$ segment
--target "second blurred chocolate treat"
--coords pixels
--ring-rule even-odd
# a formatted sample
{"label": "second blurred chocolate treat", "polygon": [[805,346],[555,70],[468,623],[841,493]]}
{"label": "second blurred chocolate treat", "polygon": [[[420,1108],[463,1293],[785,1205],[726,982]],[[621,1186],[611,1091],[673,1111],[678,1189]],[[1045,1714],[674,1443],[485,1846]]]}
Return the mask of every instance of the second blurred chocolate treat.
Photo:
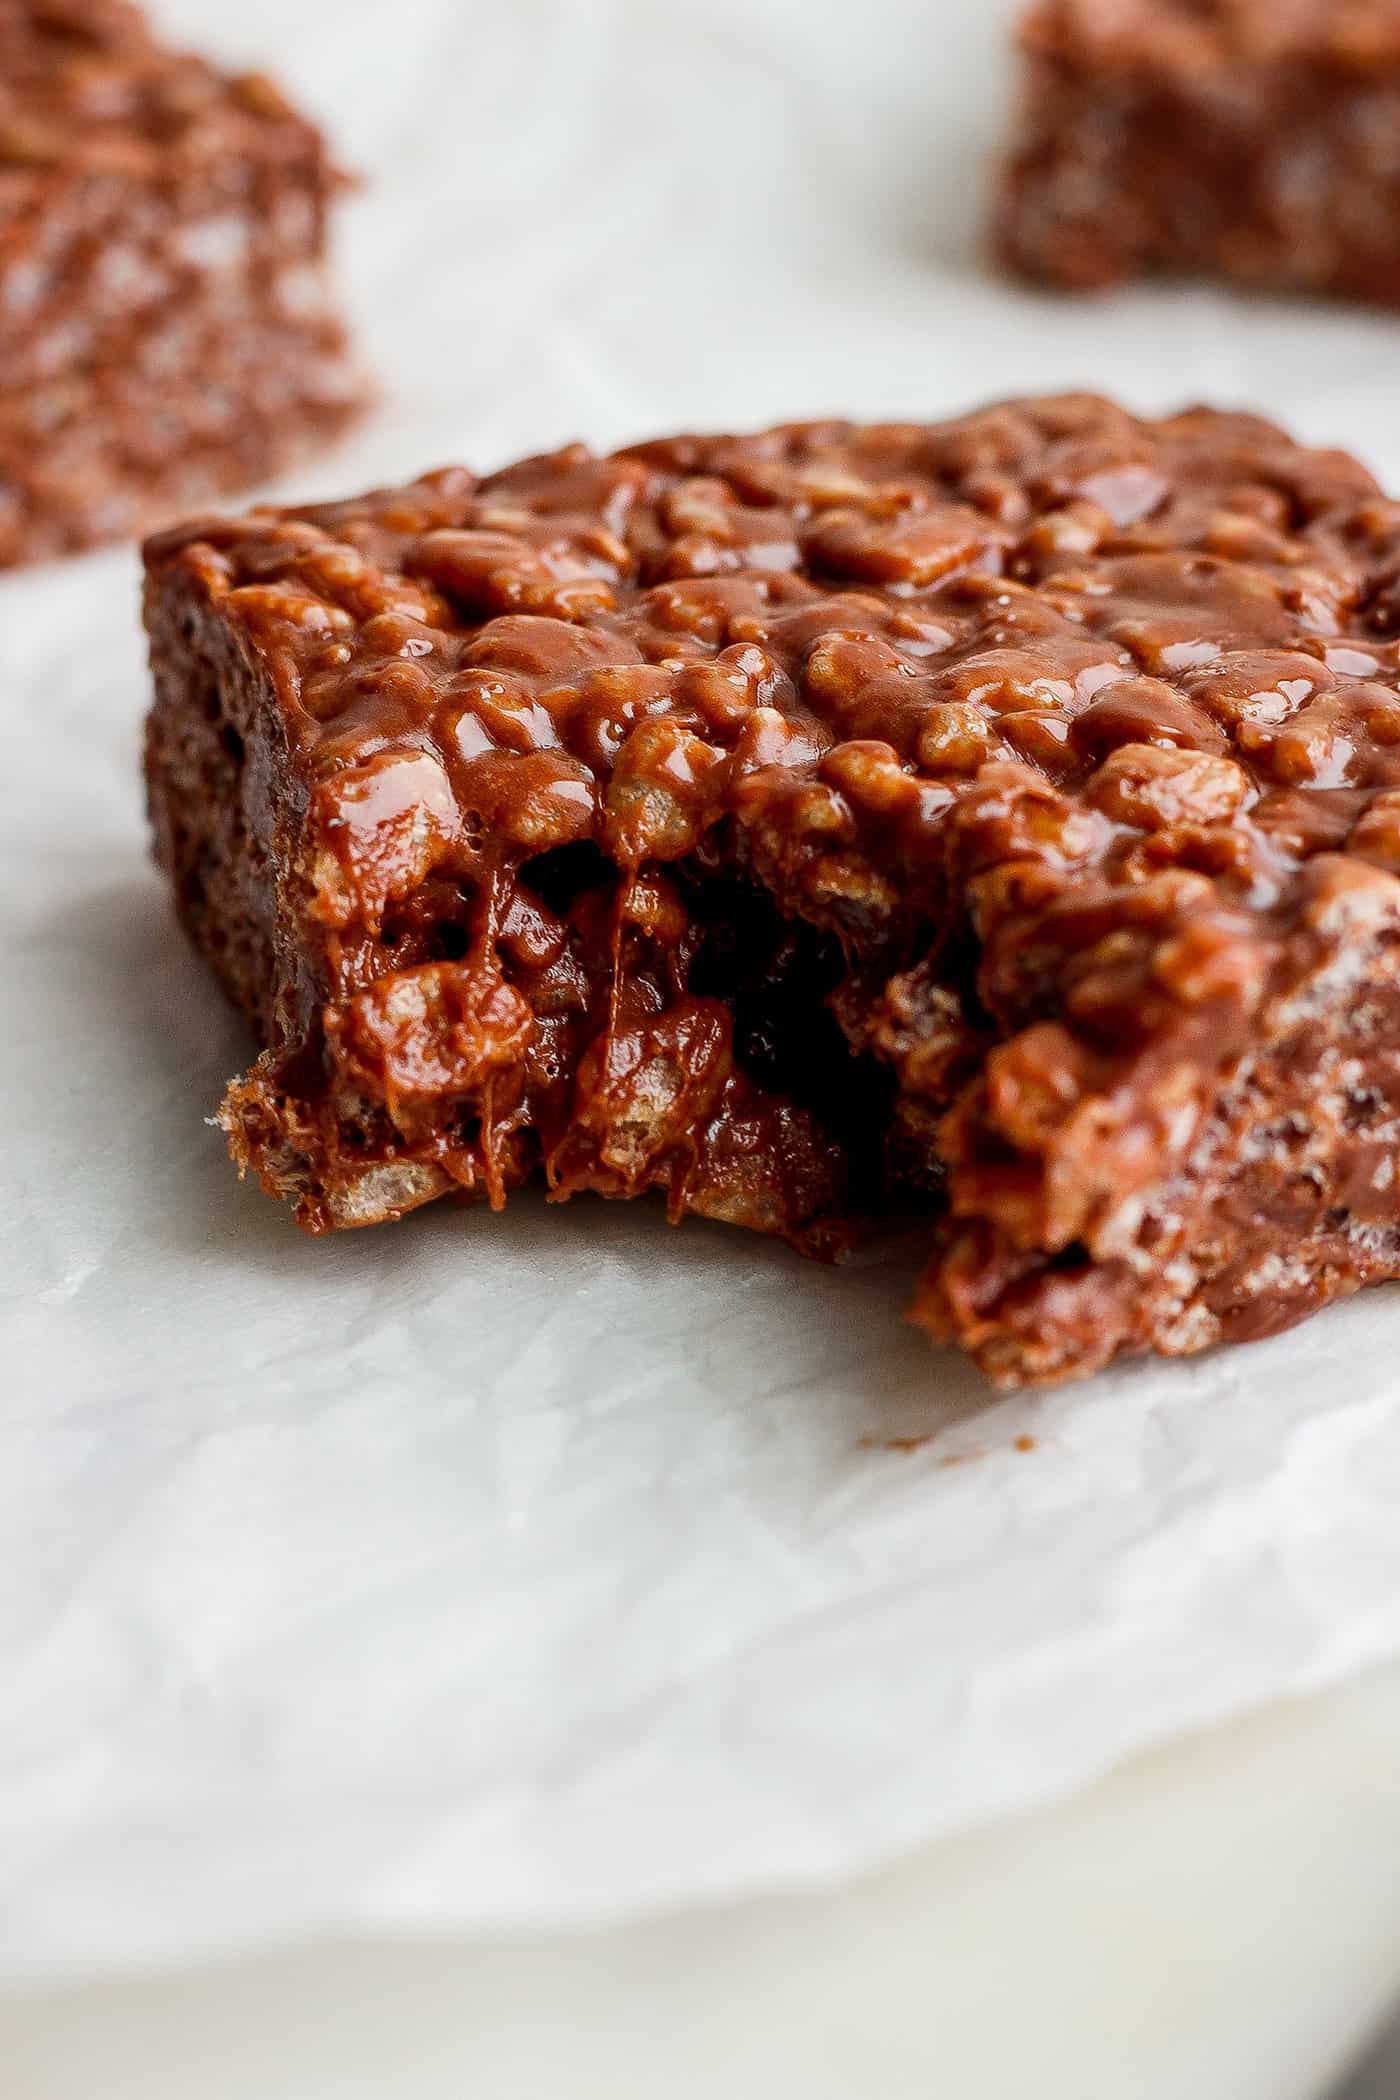
{"label": "second blurred chocolate treat", "polygon": [[122,0],[0,0],[0,568],[139,532],[175,512],[264,478],[343,429],[366,396],[326,281],[327,211],[343,183],[319,134],[263,75],[231,75],[158,43],[142,15]]}
{"label": "second blurred chocolate treat", "polygon": [[1024,73],[1016,134],[999,201],[996,235],[1003,261],[1021,272],[1071,288],[1097,288],[1144,274],[1211,274],[1246,284],[1400,305],[1400,0],[1040,0],[1023,17],[1019,37]]}

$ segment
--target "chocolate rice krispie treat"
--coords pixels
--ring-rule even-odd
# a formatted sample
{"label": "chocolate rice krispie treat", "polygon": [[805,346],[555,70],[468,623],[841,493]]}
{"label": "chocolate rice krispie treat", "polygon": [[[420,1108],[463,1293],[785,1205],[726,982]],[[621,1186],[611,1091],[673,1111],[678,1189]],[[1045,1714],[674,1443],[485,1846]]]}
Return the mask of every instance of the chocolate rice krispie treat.
{"label": "chocolate rice krispie treat", "polygon": [[333,506],[193,521],[148,545],[146,610],[155,680],[147,768],[158,850],[187,928],[255,1029],[262,1052],[221,1109],[234,1157],[314,1231],[386,1220],[451,1193],[501,1201],[521,1182],[619,1197],[659,1187],[671,1205],[837,1252],[860,1223],[896,1207],[926,1214],[931,1253],[914,1316],[1005,1385],[1062,1379],[1143,1349],[1177,1355],[1269,1333],[1400,1267],[1400,509],[1349,456],[1304,449],[1259,418],[1197,409],[1152,422],[1090,397],[1013,401],[937,425],[808,423],[746,437],[673,437],[600,458],[578,445],[479,479],[462,468]]}
{"label": "chocolate rice krispie treat", "polygon": [[0,0],[0,567],[43,558],[137,531],[267,476],[341,431],[364,397],[326,282],[327,214],[342,183],[317,132],[263,75],[235,77],[164,47],[126,0]]}
{"label": "chocolate rice krispie treat", "polygon": [[1037,0],[1021,23],[1022,88],[1016,135],[1001,194],[996,238],[1003,258],[1015,269],[1070,288],[1100,287],[1146,273],[1216,274],[1246,285],[1331,294],[1390,305],[1400,303],[1400,0]]}

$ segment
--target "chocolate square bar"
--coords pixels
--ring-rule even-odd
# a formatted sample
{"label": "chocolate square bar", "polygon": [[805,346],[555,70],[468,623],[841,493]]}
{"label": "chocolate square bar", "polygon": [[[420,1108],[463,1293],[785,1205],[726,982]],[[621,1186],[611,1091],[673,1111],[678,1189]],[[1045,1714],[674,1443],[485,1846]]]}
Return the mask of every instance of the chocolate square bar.
{"label": "chocolate square bar", "polygon": [[327,209],[340,184],[319,135],[263,76],[233,77],[162,47],[126,0],[0,0],[0,568],[138,531],[266,476],[341,429],[363,398],[324,279]]}
{"label": "chocolate square bar", "polygon": [[1030,275],[1073,287],[1105,286],[1142,273],[1212,273],[1249,285],[1331,294],[1386,304],[1400,303],[1400,4],[1395,0],[1038,0],[1021,22],[1020,41],[1025,70],[1016,140],[1001,195],[998,240],[1005,261]]}
{"label": "chocolate square bar", "polygon": [[1346,455],[1301,449],[1263,420],[1202,410],[1146,422],[1092,397],[1012,402],[936,426],[807,424],[749,437],[676,437],[600,458],[577,446],[480,479],[461,469],[333,507],[191,522],[148,545],[146,609],[155,679],[147,768],[158,850],[184,923],[256,1030],[263,1052],[221,1110],[234,1155],[314,1231],[387,1219],[453,1191],[501,1202],[521,1182],[620,1196],[660,1188],[672,1208],[746,1224],[829,1254],[872,1215],[922,1210],[933,1249],[914,1315],[1005,1384],[1061,1379],[1145,1348],[1176,1354],[1267,1333],[1400,1268],[1400,512]]}

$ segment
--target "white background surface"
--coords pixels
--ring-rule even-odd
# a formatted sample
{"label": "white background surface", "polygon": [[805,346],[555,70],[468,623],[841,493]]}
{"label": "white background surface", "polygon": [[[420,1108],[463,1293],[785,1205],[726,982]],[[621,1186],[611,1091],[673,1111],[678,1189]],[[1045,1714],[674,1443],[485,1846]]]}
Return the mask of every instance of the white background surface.
{"label": "white background surface", "polygon": [[[944,2100],[1317,2100],[1379,2014],[1400,1972],[1400,1800],[1395,1777],[1400,1678],[1394,1671],[1301,1709],[1287,1708],[1134,1763],[1072,1803],[919,1853],[897,1866],[824,1892],[717,1907],[587,1934],[336,1944],[0,2003],[6,2100],[465,2100]],[[1384,2086],[1363,2100],[1395,2100]]]}
{"label": "white background surface", "polygon": [[[975,1385],[898,1326],[902,1279],[865,1266],[834,1281],[778,1251],[617,1211],[426,1217],[394,1233],[313,1249],[228,1173],[200,1118],[243,1047],[172,933],[143,851],[133,777],[142,685],[127,555],[4,586],[0,678],[17,718],[18,823],[4,869],[17,988],[5,1344],[19,1377],[1,1420],[0,1518],[16,1580],[0,1607],[12,1725],[0,1733],[0,1917],[11,1972],[184,1954],[278,1933],[557,1920],[848,1872],[929,1833],[1085,1779],[1134,1744],[1341,1671],[1400,1642],[1394,1304],[1380,1297],[1249,1355],[971,1414]],[[547,442],[832,410],[935,415],[991,393],[1089,382],[1151,407],[1203,395],[1269,407],[1308,435],[1355,444],[1400,482],[1392,322],[1159,291],[1083,308],[1018,294],[982,274],[971,245],[1001,89],[995,9],[907,4],[408,6],[245,5],[234,27],[185,0],[167,17],[251,60],[291,37],[284,68],[373,183],[346,226],[346,271],[390,399],[380,420],[307,486],[330,491],[458,455],[483,465]],[[245,2035],[351,1993],[335,2092],[367,2090],[367,2020],[392,2036],[461,1990],[477,1993],[475,2091],[565,2091],[561,2062],[629,2089],[681,2032],[709,2034],[774,2083],[780,2061],[861,2097],[854,2043],[879,2025],[888,2091],[919,2090],[922,1997],[967,2091],[1088,2094],[1115,2034],[1149,2090],[1245,2100],[1252,2051],[1298,2094],[1379,1982],[1393,1927],[1359,1832],[1381,1845],[1396,1705],[1384,1685],[1334,1706],[1336,1737],[1296,1720],[1121,1779],[1092,1802],[831,1895],[457,1958],[401,1951],[200,1985],[185,2002],[246,2043],[184,2078],[181,2094],[277,2090]],[[15,2016],[36,2100],[83,2100],[95,2073],[181,2062],[170,1997],[101,1984],[76,2020],[51,1997]],[[1268,1876],[1342,1895],[1345,1977]],[[803,2056],[804,1977],[851,2047]],[[935,1428],[941,1440],[909,1457],[878,1448],[881,1436]],[[1179,1989],[1228,1958],[1242,1990]],[[658,2089],[699,2091],[700,2044]],[[540,1322],[539,1279],[560,1290],[567,1316]],[[1256,1839],[1257,1909],[1235,1872]],[[284,2090],[320,2097],[299,2053]],[[995,1979],[1027,2018],[992,2016]],[[737,1947],[766,1982],[746,1996]]]}

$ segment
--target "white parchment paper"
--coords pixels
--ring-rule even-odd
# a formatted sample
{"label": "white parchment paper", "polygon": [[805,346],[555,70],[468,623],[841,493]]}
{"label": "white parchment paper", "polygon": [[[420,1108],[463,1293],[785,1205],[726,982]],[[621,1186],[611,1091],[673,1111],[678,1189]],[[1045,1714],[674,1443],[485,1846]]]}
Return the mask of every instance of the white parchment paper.
{"label": "white parchment paper", "polygon": [[[1130,1749],[1400,1649],[1400,1300],[1378,1293],[1275,1343],[1188,1366],[1135,1368],[1047,1398],[991,1404],[971,1374],[900,1324],[917,1247],[831,1274],[765,1243],[632,1207],[519,1201],[506,1218],[440,1208],[383,1231],[315,1244],[231,1172],[205,1119],[248,1046],[180,941],[147,859],[137,769],[144,682],[131,553],[0,581],[5,1058],[0,1120],[0,1977],[172,1957],[311,1930],[575,1920],[851,1870],[900,1846],[1078,1784]],[[995,393],[1092,383],[1149,407],[1202,396],[1269,408],[1312,437],[1355,445],[1400,485],[1400,325],[1377,317],[1161,290],[1085,305],[1028,296],[984,274],[972,241],[1002,91],[999,9],[921,1],[367,1],[167,0],[182,33],[253,62],[272,52],[372,184],[346,218],[345,275],[389,396],[376,423],[298,487],[325,495],[462,456],[481,466],[579,433],[607,443],[674,425],[747,425],[798,412],[935,415]]]}

